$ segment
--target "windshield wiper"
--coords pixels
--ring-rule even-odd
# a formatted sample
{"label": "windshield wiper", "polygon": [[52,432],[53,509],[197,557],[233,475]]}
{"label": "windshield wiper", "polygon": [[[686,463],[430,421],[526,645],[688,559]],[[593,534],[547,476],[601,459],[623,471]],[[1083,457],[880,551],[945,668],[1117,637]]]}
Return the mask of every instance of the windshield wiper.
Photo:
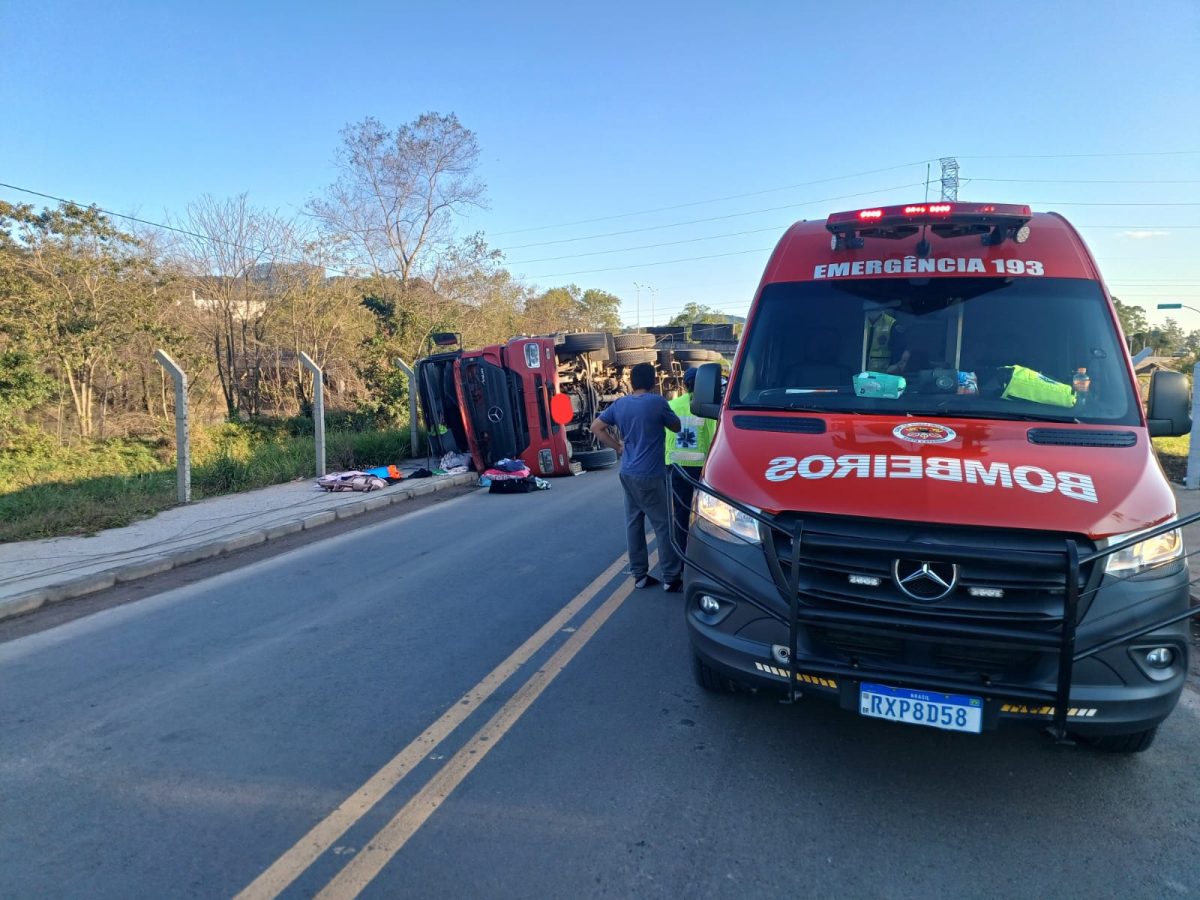
{"label": "windshield wiper", "polygon": [[970,419],[984,419],[1018,421],[1028,421],[1070,424],[1081,424],[1078,418],[1070,416],[1058,416],[1047,414],[1012,412],[986,412],[952,411],[939,407],[935,412],[926,414],[932,417],[944,417]]}

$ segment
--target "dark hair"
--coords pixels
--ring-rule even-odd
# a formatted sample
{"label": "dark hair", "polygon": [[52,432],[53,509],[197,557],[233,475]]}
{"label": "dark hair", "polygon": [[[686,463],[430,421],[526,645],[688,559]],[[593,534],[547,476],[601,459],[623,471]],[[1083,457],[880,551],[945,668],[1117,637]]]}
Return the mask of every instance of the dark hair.
{"label": "dark hair", "polygon": [[653,365],[649,363],[640,363],[632,367],[630,375],[630,381],[634,390],[652,390],[655,384],[655,370]]}
{"label": "dark hair", "polygon": [[689,391],[693,389],[698,372],[697,367],[690,367],[684,374],[683,379],[685,386]]}

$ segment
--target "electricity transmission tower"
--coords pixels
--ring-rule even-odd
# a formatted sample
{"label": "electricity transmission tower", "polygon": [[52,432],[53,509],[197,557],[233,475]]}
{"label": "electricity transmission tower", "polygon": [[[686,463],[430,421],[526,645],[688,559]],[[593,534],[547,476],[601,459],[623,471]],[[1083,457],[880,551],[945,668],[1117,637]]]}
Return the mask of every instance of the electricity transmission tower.
{"label": "electricity transmission tower", "polygon": [[941,201],[954,201],[958,200],[959,176],[959,165],[957,159],[952,157],[938,159],[941,166]]}

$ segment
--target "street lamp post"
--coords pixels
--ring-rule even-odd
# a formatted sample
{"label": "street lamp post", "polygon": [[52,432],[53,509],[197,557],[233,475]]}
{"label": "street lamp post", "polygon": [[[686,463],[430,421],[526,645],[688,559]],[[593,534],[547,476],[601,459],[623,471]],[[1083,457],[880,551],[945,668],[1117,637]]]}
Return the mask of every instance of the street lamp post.
{"label": "street lamp post", "polygon": [[[1191,415],[1193,429],[1189,439],[1189,447],[1187,467],[1184,485],[1187,490],[1194,490],[1200,488],[1200,437],[1197,433],[1197,429],[1200,424],[1200,391],[1194,389],[1200,376],[1200,361],[1193,367],[1192,387],[1192,411]],[[1158,303],[1156,309],[1165,310],[1187,309],[1200,314],[1200,309],[1181,303]]]}
{"label": "street lamp post", "polygon": [[636,308],[637,312],[636,317],[636,328],[640,330],[640,292],[642,285],[636,282],[633,282],[636,292],[637,304]]}

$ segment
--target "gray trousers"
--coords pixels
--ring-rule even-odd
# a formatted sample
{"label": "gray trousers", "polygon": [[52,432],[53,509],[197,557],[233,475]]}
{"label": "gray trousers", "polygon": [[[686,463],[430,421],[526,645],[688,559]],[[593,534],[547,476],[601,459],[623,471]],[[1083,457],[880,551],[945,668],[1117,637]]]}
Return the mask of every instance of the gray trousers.
{"label": "gray trousers", "polygon": [[680,578],[682,573],[682,563],[670,540],[670,504],[665,477],[644,478],[621,474],[620,478],[624,491],[628,552],[631,573],[636,579],[648,573],[648,558],[644,519],[649,519],[657,540],[660,566],[665,581],[670,582]]}

